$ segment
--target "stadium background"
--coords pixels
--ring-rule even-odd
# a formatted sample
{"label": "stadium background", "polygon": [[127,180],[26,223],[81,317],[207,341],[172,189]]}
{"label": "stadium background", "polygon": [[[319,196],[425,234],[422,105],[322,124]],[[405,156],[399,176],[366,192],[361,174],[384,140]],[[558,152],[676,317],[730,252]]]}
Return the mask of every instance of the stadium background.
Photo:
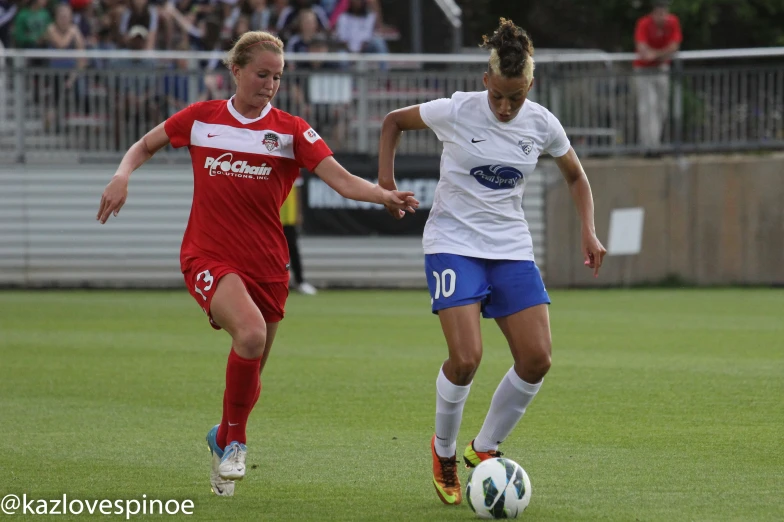
{"label": "stadium background", "polygon": [[[365,290],[327,290],[312,298],[294,294],[265,377],[265,395],[248,431],[262,453],[231,506],[209,498],[201,429],[214,423],[227,339],[210,330],[182,287],[177,255],[192,191],[187,153],[165,149],[132,177],[128,202],[118,218],[101,227],[94,218],[100,195],[125,150],[145,131],[192,100],[229,95],[231,84],[215,50],[231,41],[239,19],[256,24],[260,4],[280,15],[287,2],[178,2],[176,8],[194,21],[190,29],[163,15],[155,43],[131,22],[121,31],[125,1],[79,3],[74,23],[91,51],[54,51],[45,44],[16,45],[14,23],[26,3],[0,2],[0,37],[5,45],[0,72],[0,406],[0,435],[18,450],[0,457],[0,493],[128,498],[154,492],[160,497],[196,498],[196,518],[204,520],[466,520],[469,510],[443,511],[430,490],[425,447],[432,431],[432,382],[445,350],[437,322],[429,313],[419,235],[428,209],[401,223],[390,222],[381,210],[350,204],[306,175],[303,253],[307,277],[321,287],[359,287]],[[544,520],[778,520],[784,509],[779,491],[784,463],[780,434],[784,416],[784,303],[779,287],[784,280],[784,3],[773,1],[675,0],[671,10],[681,18],[685,42],[671,70],[671,104],[661,146],[650,152],[639,141],[632,63],[634,21],[648,10],[646,2],[382,0],[373,36],[394,54],[347,54],[347,44],[330,39],[324,56],[292,52],[276,106],[307,117],[353,172],[373,180],[379,125],[386,111],[464,90],[479,90],[487,58],[474,45],[504,15],[530,30],[537,48],[536,84],[531,96],[559,116],[585,166],[594,191],[598,237],[605,241],[612,209],[643,206],[646,213],[641,254],[608,258],[598,280],[582,267],[575,213],[555,165],[544,157],[528,186],[524,204],[540,265],[553,298],[554,365],[547,386],[504,449],[528,470],[535,488],[529,517]],[[428,204],[436,184],[439,146],[431,132],[404,136],[396,174]],[[487,323],[483,364],[473,389],[460,441],[481,425],[483,409],[510,360],[500,334]],[[166,463],[149,458],[165,444]],[[638,285],[656,289],[587,289]],[[342,2],[322,1],[326,11]],[[43,2],[53,15],[58,2]]]}

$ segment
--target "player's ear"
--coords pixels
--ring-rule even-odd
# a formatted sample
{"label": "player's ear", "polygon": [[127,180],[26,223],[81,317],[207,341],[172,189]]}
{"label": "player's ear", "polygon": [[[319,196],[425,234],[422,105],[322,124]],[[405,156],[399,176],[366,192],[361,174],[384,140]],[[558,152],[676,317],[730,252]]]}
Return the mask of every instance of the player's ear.
{"label": "player's ear", "polygon": [[236,82],[240,81],[239,80],[239,75],[241,68],[237,65],[236,64],[232,64],[231,69],[232,74]]}
{"label": "player's ear", "polygon": [[527,90],[526,93],[530,92],[530,91],[533,87],[535,79],[533,78],[532,78]]}
{"label": "player's ear", "polygon": [[483,74],[483,84],[486,89],[488,88],[488,82],[489,76],[487,71],[486,70]]}

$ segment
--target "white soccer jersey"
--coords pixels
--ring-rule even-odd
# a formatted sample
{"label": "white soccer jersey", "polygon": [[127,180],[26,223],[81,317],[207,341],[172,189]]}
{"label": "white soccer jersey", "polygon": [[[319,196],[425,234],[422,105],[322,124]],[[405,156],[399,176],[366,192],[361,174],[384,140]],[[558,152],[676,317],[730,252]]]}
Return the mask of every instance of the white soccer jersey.
{"label": "white soccer jersey", "polygon": [[532,240],[522,208],[522,200],[526,182],[534,170],[540,155],[546,152],[557,158],[569,152],[570,143],[561,124],[554,115],[541,105],[527,100],[518,114],[512,121],[504,123],[497,120],[489,105],[487,91],[479,92],[455,92],[451,99],[439,99],[420,105],[421,118],[443,143],[439,181],[423,237],[424,254],[447,253],[487,259],[534,260]]}

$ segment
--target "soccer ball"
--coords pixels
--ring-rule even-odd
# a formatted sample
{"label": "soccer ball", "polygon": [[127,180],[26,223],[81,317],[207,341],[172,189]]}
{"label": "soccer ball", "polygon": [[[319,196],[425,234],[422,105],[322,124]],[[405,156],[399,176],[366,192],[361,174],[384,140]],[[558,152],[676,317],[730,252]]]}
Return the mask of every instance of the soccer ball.
{"label": "soccer ball", "polygon": [[469,505],[480,519],[496,519],[515,518],[523,512],[529,504],[531,496],[531,485],[529,477],[523,468],[515,462],[506,458],[493,458],[482,462],[472,470],[469,476],[465,494]]}

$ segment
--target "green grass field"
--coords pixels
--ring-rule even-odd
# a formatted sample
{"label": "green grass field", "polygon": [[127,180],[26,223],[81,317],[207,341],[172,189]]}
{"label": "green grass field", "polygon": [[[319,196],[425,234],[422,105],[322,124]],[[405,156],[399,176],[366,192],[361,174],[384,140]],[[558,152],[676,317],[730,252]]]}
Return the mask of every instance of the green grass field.
{"label": "green grass field", "polygon": [[[429,443],[433,431],[436,375],[447,350],[426,292],[335,291],[308,298],[293,294],[263,379],[264,391],[249,424],[249,472],[232,499],[212,497],[208,482],[209,456],[203,435],[219,420],[228,336],[211,330],[202,312],[185,292],[83,291],[4,291],[0,295],[0,433],[5,449],[0,455],[0,497],[10,493],[38,498],[123,499],[192,499],[195,505],[193,520],[408,520],[445,521],[474,519],[468,506],[446,507],[439,502],[431,485]],[[784,520],[784,292],[780,290],[552,291],[553,365],[540,394],[502,449],[528,471],[534,488],[531,504],[522,518],[530,520],[706,520]],[[458,449],[477,433],[497,383],[512,362],[496,324],[485,320],[485,355],[467,404]]]}

